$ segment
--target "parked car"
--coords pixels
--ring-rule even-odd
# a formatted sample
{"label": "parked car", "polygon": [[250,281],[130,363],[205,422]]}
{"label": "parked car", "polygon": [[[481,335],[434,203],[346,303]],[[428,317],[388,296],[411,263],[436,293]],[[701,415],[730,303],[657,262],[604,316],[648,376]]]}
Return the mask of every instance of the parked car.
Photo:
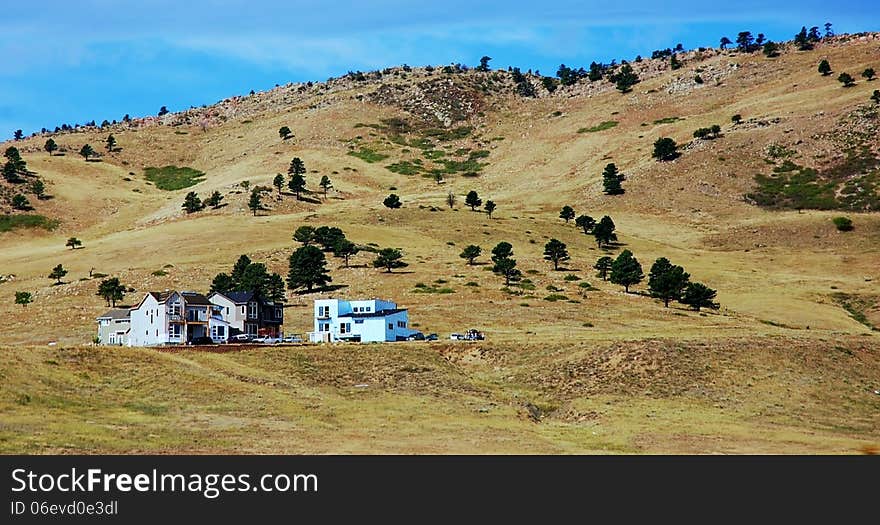
{"label": "parked car", "polygon": [[195,345],[211,345],[215,343],[211,337],[204,336],[200,337],[194,337],[188,344]]}
{"label": "parked car", "polygon": [[425,340],[425,336],[421,332],[417,332],[407,337],[407,341],[414,341]]}
{"label": "parked car", "polygon": [[470,341],[477,340],[482,340],[486,338],[482,333],[477,330],[473,329],[469,329],[466,333],[462,334],[458,333],[453,333],[450,335],[450,339],[455,340],[466,340]]}
{"label": "parked car", "polygon": [[282,342],[287,343],[303,343],[304,341],[302,338],[296,335],[286,335],[282,340]]}
{"label": "parked car", "polygon": [[428,334],[430,335],[425,336],[425,340],[428,341],[436,341],[439,339],[438,334],[434,333]]}
{"label": "parked car", "polygon": [[235,342],[248,342],[252,341],[253,337],[251,334],[244,333],[242,334],[238,334],[230,337],[229,340]]}
{"label": "parked car", "polygon": [[278,344],[282,342],[281,338],[274,336],[261,336],[263,337],[258,337],[252,340],[252,342],[260,344]]}

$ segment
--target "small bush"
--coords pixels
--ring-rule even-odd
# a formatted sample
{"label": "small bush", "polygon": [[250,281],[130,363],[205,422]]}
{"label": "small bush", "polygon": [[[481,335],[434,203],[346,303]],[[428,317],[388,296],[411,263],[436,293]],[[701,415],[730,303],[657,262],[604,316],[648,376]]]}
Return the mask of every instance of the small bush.
{"label": "small bush", "polygon": [[613,128],[620,123],[617,121],[604,121],[592,127],[586,127],[578,129],[576,133],[591,133],[598,132],[606,130]]}
{"label": "small bush", "polygon": [[568,299],[565,295],[559,294],[551,294],[544,297],[544,300],[549,302],[564,301],[568,300]]}
{"label": "small bush", "polygon": [[852,220],[847,217],[836,217],[832,220],[837,229],[842,232],[851,231],[854,229],[852,222]]}

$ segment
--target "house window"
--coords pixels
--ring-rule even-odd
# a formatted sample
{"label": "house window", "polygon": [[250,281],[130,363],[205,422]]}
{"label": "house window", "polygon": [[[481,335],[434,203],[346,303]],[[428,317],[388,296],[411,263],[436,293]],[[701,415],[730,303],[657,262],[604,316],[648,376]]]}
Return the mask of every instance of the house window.
{"label": "house window", "polygon": [[275,319],[282,319],[283,315],[283,313],[282,308],[276,307],[275,310]]}
{"label": "house window", "polygon": [[221,325],[219,326],[213,326],[212,329],[212,337],[216,339],[220,339],[224,338],[225,334],[225,327]]}
{"label": "house window", "polygon": [[371,311],[371,307],[367,306],[365,309],[366,312],[370,312]]}
{"label": "house window", "polygon": [[350,333],[351,331],[351,324],[349,323],[340,323],[340,332],[341,334]]}
{"label": "house window", "polygon": [[258,316],[258,304],[255,302],[251,302],[247,304],[249,309],[248,316],[250,318],[257,318]]}
{"label": "house window", "polygon": [[328,323],[321,323],[319,326],[319,331],[322,332],[329,332],[330,330],[330,324]]}
{"label": "house window", "polygon": [[175,303],[170,306],[169,310],[169,314],[174,315],[180,315],[181,312],[181,308],[179,304]]}
{"label": "house window", "polygon": [[397,321],[397,326],[400,328],[405,328],[406,326],[406,322],[404,321]]}
{"label": "house window", "polygon": [[321,318],[326,317],[330,317],[330,307],[328,306],[319,306],[318,309],[318,317]]}
{"label": "house window", "polygon": [[362,319],[355,319],[354,322],[356,324],[363,324],[364,320]]}
{"label": "house window", "polygon": [[243,316],[246,312],[246,307],[243,305],[241,308],[241,313]]}
{"label": "house window", "polygon": [[173,324],[169,326],[169,333],[170,337],[175,338],[179,338],[181,335],[181,325],[177,324]]}
{"label": "house window", "polygon": [[393,323],[388,323],[388,329],[393,331],[394,327]]}

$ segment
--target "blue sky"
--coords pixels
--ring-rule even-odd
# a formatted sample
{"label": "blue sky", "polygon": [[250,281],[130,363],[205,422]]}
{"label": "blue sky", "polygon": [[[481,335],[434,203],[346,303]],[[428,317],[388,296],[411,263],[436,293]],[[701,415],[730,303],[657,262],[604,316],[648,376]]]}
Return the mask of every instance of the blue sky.
{"label": "blue sky", "polygon": [[215,102],[225,97],[295,81],[322,80],[353,70],[369,70],[405,63],[412,65],[460,63],[475,65],[484,53],[492,57],[492,67],[518,66],[552,75],[560,63],[583,67],[594,61],[629,58],[680,43],[687,47],[716,46],[721,35],[734,39],[738,31],[762,32],[773,40],[789,40],[800,27],[832,22],[837,32],[880,31],[880,1],[759,1],[713,2],[709,0],[594,2],[560,0],[541,2],[455,0],[424,2],[391,0],[332,2],[241,0],[198,1],[166,0],[45,0],[37,4],[18,2],[4,6],[0,29],[0,137],[10,137],[16,128],[29,132],[58,125],[154,114],[163,104],[173,111]]}

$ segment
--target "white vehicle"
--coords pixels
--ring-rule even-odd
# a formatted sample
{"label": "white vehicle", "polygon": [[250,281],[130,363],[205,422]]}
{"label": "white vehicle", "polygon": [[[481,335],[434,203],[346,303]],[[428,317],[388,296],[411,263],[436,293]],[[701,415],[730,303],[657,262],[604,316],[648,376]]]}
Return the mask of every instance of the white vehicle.
{"label": "white vehicle", "polygon": [[264,336],[262,337],[258,337],[252,340],[252,342],[262,344],[278,344],[282,342],[281,338],[273,336]]}
{"label": "white vehicle", "polygon": [[238,334],[230,337],[228,341],[237,342],[249,342],[253,340],[253,336],[250,334],[244,333],[242,334]]}
{"label": "white vehicle", "polygon": [[286,335],[282,340],[282,342],[287,343],[303,343],[304,341],[302,338],[296,335]]}

